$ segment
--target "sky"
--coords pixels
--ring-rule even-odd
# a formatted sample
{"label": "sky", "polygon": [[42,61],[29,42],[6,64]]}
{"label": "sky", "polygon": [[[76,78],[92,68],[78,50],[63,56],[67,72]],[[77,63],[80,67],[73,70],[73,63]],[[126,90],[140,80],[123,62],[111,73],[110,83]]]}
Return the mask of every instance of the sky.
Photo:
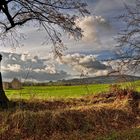
{"label": "sky", "polygon": [[61,59],[55,58],[52,52],[52,44],[53,43],[49,42],[43,45],[43,43],[46,39],[46,33],[42,30],[38,31],[36,27],[32,26],[25,27],[17,31],[22,35],[23,33],[24,38],[19,39],[20,45],[16,47],[12,47],[7,42],[5,45],[1,44],[1,54],[3,55],[3,59],[1,69],[4,81],[8,81],[14,78],[20,79],[24,81],[29,80],[40,82],[56,80],[68,79],[73,78],[77,78],[81,76],[81,74],[91,76],[98,76],[105,75],[113,69],[113,66],[108,65],[105,61],[111,58],[115,58],[116,43],[115,39],[120,31],[125,26],[116,18],[120,15],[125,12],[124,3],[129,4],[129,5],[133,4],[132,0],[85,0],[88,5],[87,9],[92,13],[89,15],[84,17],[80,17],[76,22],[79,27],[83,30],[83,35],[84,35],[82,39],[77,41],[70,38],[66,37],[66,34],[62,33],[62,37],[63,41],[67,48],[67,49]]}

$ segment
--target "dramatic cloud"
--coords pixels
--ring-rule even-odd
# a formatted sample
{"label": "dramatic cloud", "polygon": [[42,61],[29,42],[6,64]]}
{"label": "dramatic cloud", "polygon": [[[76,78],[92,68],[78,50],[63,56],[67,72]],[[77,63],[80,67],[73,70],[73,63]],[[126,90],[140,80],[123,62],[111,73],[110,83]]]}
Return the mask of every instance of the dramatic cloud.
{"label": "dramatic cloud", "polygon": [[[2,47],[2,44],[0,45],[2,50],[9,52],[15,52],[13,53],[3,53],[2,70],[4,79],[11,79],[15,77],[25,79],[26,77],[29,79],[34,79],[39,81],[54,80],[69,78],[73,78],[72,76],[76,75],[80,75],[81,73],[86,74],[95,75],[99,76],[100,75],[105,75],[113,69],[119,69],[121,64],[116,64],[116,61],[112,61],[109,65],[103,61],[113,58],[116,59],[115,55],[111,52],[116,49],[115,48],[116,41],[113,38],[117,36],[120,29],[123,29],[123,24],[118,19],[114,18],[124,13],[125,8],[124,7],[124,3],[131,5],[133,5],[134,1],[130,0],[86,0],[89,6],[88,8],[91,12],[91,16],[82,17],[76,21],[77,25],[82,28],[84,37],[81,41],[68,40],[65,34],[62,34],[62,38],[65,44],[69,48],[66,51],[67,55],[63,56],[61,60],[57,60],[48,54],[52,51],[51,49],[52,43],[49,41],[45,31],[39,30],[33,26],[18,29],[18,31],[24,34],[26,39],[21,39],[20,43],[25,45],[22,47],[13,48],[9,47],[12,46],[7,42],[11,41],[11,34],[6,42],[6,47]],[[41,45],[44,40],[48,43],[43,46]],[[15,36],[17,40],[20,37]],[[30,53],[22,53],[26,51]],[[3,42],[3,38],[0,42]],[[99,56],[95,56],[96,53]],[[70,77],[68,73],[71,73]]]}
{"label": "dramatic cloud", "polygon": [[74,70],[80,73],[85,75],[88,74],[88,75],[97,73],[97,71],[99,76],[99,73],[104,75],[105,74],[111,70],[113,69],[109,66],[108,66],[97,60],[96,59],[94,55],[87,55],[76,53],[74,54],[68,54],[64,56],[62,56],[62,58],[58,60],[61,64],[63,64],[71,66],[73,70]]}
{"label": "dramatic cloud", "polygon": [[96,76],[106,75],[110,72],[111,72],[115,64],[113,64],[109,65],[107,62],[101,61],[98,59],[98,55],[87,55],[78,53],[63,55],[60,60],[60,58],[54,59],[53,54],[49,53],[51,54],[45,57],[47,58],[40,58],[37,56],[31,57],[28,53],[22,54],[12,53],[8,53],[4,52],[6,53],[2,53],[3,57],[2,66],[3,78],[6,80],[10,80],[14,78],[19,78],[23,80],[23,81],[27,79],[28,80],[43,81],[58,80],[63,79],[72,78],[77,75],[81,75]]}
{"label": "dramatic cloud", "polygon": [[50,56],[46,57],[46,59],[39,58],[38,56],[31,57],[28,53],[24,54],[10,53],[6,52],[2,52],[3,57],[2,66],[3,78],[6,79],[11,79],[15,77],[18,78],[25,80],[23,79],[28,79],[32,80],[41,81],[56,80],[63,79],[69,76],[66,72],[60,70],[60,71],[57,70],[54,64],[50,63],[50,61],[48,61],[50,58]]}
{"label": "dramatic cloud", "polygon": [[[68,51],[74,53],[72,52],[85,53],[89,52],[91,53],[97,50],[110,50],[110,48],[114,48],[111,46],[115,46],[115,42],[113,38],[118,35],[119,34],[117,34],[120,29],[122,29],[122,22],[115,18],[122,14],[125,9],[124,7],[124,3],[129,4],[129,5],[134,3],[134,1],[130,0],[86,0],[88,5],[88,7],[91,13],[91,15],[86,17],[80,18],[78,22],[77,20],[77,25],[78,25],[82,28],[84,32],[82,33],[84,34],[83,41],[79,41],[75,42],[76,41],[67,40],[67,38],[64,33],[63,37],[63,41],[64,41],[68,48]],[[47,52],[50,52],[52,44],[50,43],[46,37],[46,32],[41,30],[37,31],[37,30],[38,29],[33,26],[28,27],[20,29],[23,34],[27,35],[26,39],[22,41],[22,45],[23,43],[25,47],[17,48],[16,52],[21,53],[27,50],[31,53],[36,54],[42,57],[43,55],[45,56]],[[6,43],[6,47],[1,48],[1,50],[5,50],[9,51],[10,46]],[[48,41],[47,44],[43,46],[41,46],[41,44],[44,40]]]}
{"label": "dramatic cloud", "polygon": [[111,28],[110,27],[110,26],[107,20],[105,19],[101,16],[86,16],[88,17],[84,17],[77,20],[77,24],[83,31],[83,41],[90,43],[93,42],[100,43],[100,41],[97,28],[103,27],[102,28],[102,30],[107,29]]}

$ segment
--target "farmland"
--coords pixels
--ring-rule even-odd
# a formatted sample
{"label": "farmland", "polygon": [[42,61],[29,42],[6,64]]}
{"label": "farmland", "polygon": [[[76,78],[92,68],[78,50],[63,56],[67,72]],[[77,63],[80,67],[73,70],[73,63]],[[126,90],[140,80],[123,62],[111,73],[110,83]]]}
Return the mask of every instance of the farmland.
{"label": "farmland", "polygon": [[[86,85],[68,86],[26,86],[24,87],[20,90],[5,90],[5,91],[7,95],[10,99],[31,99],[35,98],[36,99],[48,99],[53,98],[57,99],[66,98],[76,98],[81,97],[83,96],[92,94],[93,95],[104,92],[107,92],[109,89],[110,84],[94,84],[90,85]],[[138,92],[139,90],[140,92],[140,81],[135,81],[137,82],[133,82],[121,83],[122,86],[131,86],[136,88]]]}
{"label": "farmland", "polygon": [[20,98],[25,99],[35,98],[40,99],[57,98],[76,98],[89,94],[95,94],[100,92],[104,92],[108,90],[109,85],[107,84],[104,84],[100,85],[89,85],[71,86],[27,86],[22,88],[24,89],[18,90],[7,90],[5,91],[8,97],[11,99],[15,98],[18,99]]}

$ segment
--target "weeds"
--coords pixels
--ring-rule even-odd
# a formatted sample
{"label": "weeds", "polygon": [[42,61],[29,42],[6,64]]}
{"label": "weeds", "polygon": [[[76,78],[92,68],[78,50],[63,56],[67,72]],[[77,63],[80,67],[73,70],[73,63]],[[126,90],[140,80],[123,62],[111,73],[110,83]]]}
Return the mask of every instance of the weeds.
{"label": "weeds", "polygon": [[113,95],[117,97],[116,98],[120,100],[123,99],[127,98],[128,99],[134,99],[135,100],[140,98],[140,96],[138,92],[136,90],[135,86],[131,85],[132,86],[126,86],[128,85],[124,86],[117,84],[112,84],[114,85],[110,85],[109,90],[110,93],[115,94]]}
{"label": "weeds", "polygon": [[[15,140],[19,139],[20,140],[25,139],[31,140],[35,139],[40,140],[46,140],[50,139],[55,140],[65,139],[72,140],[85,140],[90,138],[95,139],[99,135],[106,135],[111,131],[115,131],[126,130],[139,124],[139,120],[136,115],[123,109],[118,106],[118,108],[114,108],[114,102],[100,103],[95,103],[91,102],[92,98],[87,99],[76,99],[57,101],[23,101],[23,106],[22,104],[23,109],[15,107],[10,109],[6,111],[0,111],[0,131],[2,136],[1,140]],[[33,103],[34,108],[31,107]]]}

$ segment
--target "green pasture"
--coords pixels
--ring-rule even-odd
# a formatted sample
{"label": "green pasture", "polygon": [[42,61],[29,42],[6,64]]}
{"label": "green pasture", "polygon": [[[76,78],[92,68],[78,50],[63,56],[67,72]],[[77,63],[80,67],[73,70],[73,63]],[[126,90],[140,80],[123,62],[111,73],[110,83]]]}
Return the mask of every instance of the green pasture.
{"label": "green pasture", "polygon": [[[56,98],[54,99],[63,98],[76,98],[81,97],[85,95],[94,94],[105,92],[107,92],[109,89],[110,84],[94,84],[92,85],[87,85],[69,86],[32,86],[24,87],[20,90],[5,90],[7,96],[11,99],[45,99]],[[124,86],[132,87],[131,86],[135,88],[139,91],[140,91],[140,81],[135,81],[137,82],[132,82],[130,83],[128,82],[126,83],[121,84]]]}

